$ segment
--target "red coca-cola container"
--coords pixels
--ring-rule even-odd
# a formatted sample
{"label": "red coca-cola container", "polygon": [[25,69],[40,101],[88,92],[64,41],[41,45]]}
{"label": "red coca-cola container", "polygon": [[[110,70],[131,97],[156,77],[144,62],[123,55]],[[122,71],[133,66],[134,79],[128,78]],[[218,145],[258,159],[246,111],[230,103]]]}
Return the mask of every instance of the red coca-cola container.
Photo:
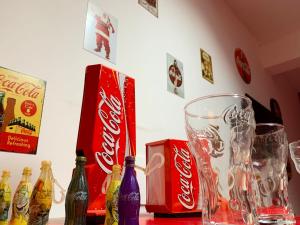
{"label": "red coca-cola container", "polygon": [[136,137],[135,114],[135,83],[133,79],[123,74],[102,65],[91,65],[86,68],[83,98],[77,144],[77,149],[82,150],[87,158],[86,172],[89,189],[89,194],[88,215],[105,215],[105,182],[107,177],[112,171],[112,166],[118,162],[122,167],[126,156],[136,154]]}
{"label": "red coca-cola container", "polygon": [[201,212],[199,203],[199,185],[196,162],[188,147],[188,142],[183,140],[167,139],[146,144],[146,161],[150,163],[150,167],[156,167],[156,165],[161,163],[161,157],[157,157],[158,154],[163,156],[165,162],[163,166],[149,174],[146,179],[146,210],[149,212],[153,212],[159,215],[162,214],[197,213]]}

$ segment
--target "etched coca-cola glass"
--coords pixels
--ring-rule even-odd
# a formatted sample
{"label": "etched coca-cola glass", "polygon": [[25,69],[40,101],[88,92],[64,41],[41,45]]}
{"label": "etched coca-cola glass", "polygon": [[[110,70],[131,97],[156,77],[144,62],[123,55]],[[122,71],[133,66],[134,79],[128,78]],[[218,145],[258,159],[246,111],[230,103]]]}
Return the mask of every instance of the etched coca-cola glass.
{"label": "etched coca-cola glass", "polygon": [[227,224],[256,224],[256,218],[254,196],[255,189],[252,188],[251,183],[253,168],[252,169],[251,153],[255,127],[255,123],[251,100],[245,97],[235,94],[226,94],[201,97],[190,102],[185,107],[185,113],[186,131],[192,151],[196,159],[199,175],[200,188],[201,190],[200,201],[202,208],[202,219],[204,225],[212,224],[216,225]]}
{"label": "etched coca-cola glass", "polygon": [[257,204],[257,212],[260,225],[261,224],[293,224],[295,223],[293,211],[288,201],[288,189],[287,191],[288,180],[286,168],[288,156],[288,144],[286,134],[283,125],[267,123],[265,124],[257,124],[255,132],[256,132],[252,157],[255,179],[259,192],[256,200]]}
{"label": "etched coca-cola glass", "polygon": [[293,142],[289,144],[290,154],[293,161],[296,169],[299,174],[300,174],[300,140]]}

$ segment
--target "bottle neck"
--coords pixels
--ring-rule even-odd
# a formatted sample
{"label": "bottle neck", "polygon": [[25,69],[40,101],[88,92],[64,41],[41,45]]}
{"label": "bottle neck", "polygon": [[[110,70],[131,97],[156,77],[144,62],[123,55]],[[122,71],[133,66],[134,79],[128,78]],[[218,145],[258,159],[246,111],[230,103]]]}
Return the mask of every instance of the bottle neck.
{"label": "bottle neck", "polygon": [[134,165],[135,164],[127,164],[125,170],[125,176],[127,174],[131,174],[131,173],[135,174]]}
{"label": "bottle neck", "polygon": [[26,183],[31,181],[31,175],[30,175],[24,174],[26,175],[22,175],[22,180],[20,181],[25,182],[26,182]]}
{"label": "bottle neck", "polygon": [[74,176],[76,174],[80,174],[85,173],[85,167],[84,169],[85,163],[86,162],[80,162],[82,161],[78,162],[77,160],[76,165],[74,172]]}
{"label": "bottle neck", "polygon": [[7,184],[9,181],[9,177],[2,177],[2,179],[1,183]]}
{"label": "bottle neck", "polygon": [[41,173],[39,179],[44,180],[48,179],[47,178],[49,179],[50,178],[51,180],[52,176],[52,172],[50,167],[45,167],[41,169]]}
{"label": "bottle neck", "polygon": [[113,172],[112,175],[112,180],[120,180],[121,178],[120,172],[118,170],[117,172]]}

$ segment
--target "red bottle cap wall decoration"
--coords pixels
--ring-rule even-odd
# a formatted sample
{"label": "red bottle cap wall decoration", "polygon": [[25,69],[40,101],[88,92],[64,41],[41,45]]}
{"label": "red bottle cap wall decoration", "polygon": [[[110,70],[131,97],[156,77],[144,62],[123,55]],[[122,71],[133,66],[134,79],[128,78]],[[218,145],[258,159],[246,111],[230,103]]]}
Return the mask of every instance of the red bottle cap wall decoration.
{"label": "red bottle cap wall decoration", "polygon": [[235,51],[235,59],[237,68],[240,75],[243,80],[248,84],[251,82],[251,72],[249,64],[247,59],[244,53],[240,48],[236,48]]}

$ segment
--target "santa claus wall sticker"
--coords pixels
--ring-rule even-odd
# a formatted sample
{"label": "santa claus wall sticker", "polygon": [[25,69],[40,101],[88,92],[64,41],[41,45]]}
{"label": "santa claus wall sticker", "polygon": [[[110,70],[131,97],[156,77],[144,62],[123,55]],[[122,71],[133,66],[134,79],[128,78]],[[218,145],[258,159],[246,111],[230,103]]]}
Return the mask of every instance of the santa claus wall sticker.
{"label": "santa claus wall sticker", "polygon": [[171,55],[167,53],[167,89],[168,91],[177,95],[183,98],[184,98],[184,83],[183,66],[182,62],[181,62],[177,59]]}
{"label": "santa claus wall sticker", "polygon": [[118,22],[116,18],[103,11],[98,4],[99,1],[94,0],[90,0],[88,4],[88,9],[86,23],[85,35],[84,44],[84,48],[89,51],[115,64],[116,62],[116,50],[117,30]]}
{"label": "santa claus wall sticker", "polygon": [[237,69],[242,79],[248,84],[251,82],[251,72],[249,64],[245,54],[244,53],[240,48],[236,48],[235,51],[234,56],[235,54],[235,60],[237,68]]}

